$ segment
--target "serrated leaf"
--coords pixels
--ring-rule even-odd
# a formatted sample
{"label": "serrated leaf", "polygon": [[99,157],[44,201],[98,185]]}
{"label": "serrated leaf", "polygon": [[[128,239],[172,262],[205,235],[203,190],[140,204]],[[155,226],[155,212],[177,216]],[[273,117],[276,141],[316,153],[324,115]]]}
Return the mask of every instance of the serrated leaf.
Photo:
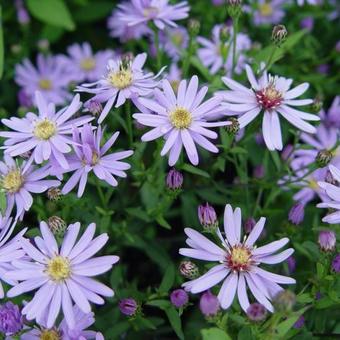
{"label": "serrated leaf", "polygon": [[32,16],[41,21],[50,25],[64,28],[68,30],[75,30],[75,24],[68,8],[63,0],[27,0],[27,6]]}

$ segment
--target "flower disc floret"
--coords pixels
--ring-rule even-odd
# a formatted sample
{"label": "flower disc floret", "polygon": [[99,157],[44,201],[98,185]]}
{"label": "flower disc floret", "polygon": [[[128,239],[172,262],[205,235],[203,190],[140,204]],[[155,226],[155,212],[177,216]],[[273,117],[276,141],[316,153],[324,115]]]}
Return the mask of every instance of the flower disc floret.
{"label": "flower disc floret", "polygon": [[55,135],[57,128],[56,130],[56,126],[54,122],[48,119],[43,119],[45,120],[40,121],[36,124],[33,132],[36,137],[41,140],[48,140]]}
{"label": "flower disc floret", "polygon": [[2,177],[1,182],[1,186],[3,190],[9,193],[15,193],[19,191],[22,186],[24,179],[21,172],[21,169],[17,168],[13,168],[15,169],[10,170],[7,174]]}

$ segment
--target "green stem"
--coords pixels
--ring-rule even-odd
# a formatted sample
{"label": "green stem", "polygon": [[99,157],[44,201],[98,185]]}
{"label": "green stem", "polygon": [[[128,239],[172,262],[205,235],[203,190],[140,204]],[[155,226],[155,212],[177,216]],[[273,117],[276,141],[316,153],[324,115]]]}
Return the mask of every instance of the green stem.
{"label": "green stem", "polygon": [[191,57],[193,54],[194,40],[192,36],[190,36],[189,44],[188,48],[188,52],[185,59],[184,58],[183,68],[182,73],[183,71],[183,77],[184,79],[188,77],[187,76],[189,68]]}
{"label": "green stem", "polygon": [[129,140],[129,144],[131,148],[133,144],[133,135],[132,122],[131,109],[130,102],[126,102],[126,106],[127,123],[128,134]]}
{"label": "green stem", "polygon": [[259,76],[262,76],[263,73],[271,67],[273,58],[276,51],[277,46],[275,45],[273,45],[272,49],[271,54],[270,54],[265,66],[261,71]]}
{"label": "green stem", "polygon": [[159,35],[159,31],[156,26],[153,26],[154,35],[154,39],[156,50],[157,65],[158,71],[162,66],[162,52],[160,48]]}
{"label": "green stem", "polygon": [[233,41],[232,58],[232,75],[233,77],[234,73],[236,65],[236,46],[237,42],[238,24],[238,17],[234,17],[236,18],[233,18]]}

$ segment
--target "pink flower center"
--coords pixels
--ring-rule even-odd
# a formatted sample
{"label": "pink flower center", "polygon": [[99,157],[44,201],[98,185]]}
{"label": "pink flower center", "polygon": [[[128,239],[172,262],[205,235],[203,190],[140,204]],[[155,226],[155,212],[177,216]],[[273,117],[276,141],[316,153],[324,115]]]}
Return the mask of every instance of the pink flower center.
{"label": "pink flower center", "polygon": [[251,257],[252,255],[250,249],[243,245],[236,245],[231,248],[230,251],[231,252],[226,255],[226,264],[228,268],[232,271],[236,272],[243,271],[247,271],[252,263]]}
{"label": "pink flower center", "polygon": [[283,98],[282,99],[282,94],[275,88],[274,84],[271,83],[265,88],[256,92],[255,92],[258,103],[262,106],[263,109],[268,110],[274,109],[279,106],[281,105]]}

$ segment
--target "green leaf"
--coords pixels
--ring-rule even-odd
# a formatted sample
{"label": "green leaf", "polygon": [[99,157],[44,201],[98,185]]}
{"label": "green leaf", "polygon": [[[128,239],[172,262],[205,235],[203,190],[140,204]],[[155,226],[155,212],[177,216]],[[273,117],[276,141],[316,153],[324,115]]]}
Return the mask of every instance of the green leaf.
{"label": "green leaf", "polygon": [[3,37],[2,20],[2,8],[0,5],[0,80],[2,77],[4,65],[4,48]]}
{"label": "green leaf", "polygon": [[201,330],[202,340],[232,340],[230,336],[224,331],[221,329],[214,327],[213,328],[205,329],[203,329]]}
{"label": "green leaf", "polygon": [[6,196],[4,192],[0,192],[0,211],[2,215],[4,215],[6,210]]}
{"label": "green leaf", "polygon": [[80,8],[74,13],[74,17],[75,21],[83,23],[86,23],[96,21],[101,19],[107,17],[112,10],[113,9],[113,5],[111,0],[109,1],[105,1],[95,0],[97,1],[92,1],[88,3]]}
{"label": "green leaf", "polygon": [[164,310],[171,307],[171,305],[170,301],[166,300],[153,300],[146,303],[146,304],[151,306],[158,307]]}
{"label": "green leaf", "polygon": [[167,293],[173,285],[175,280],[175,269],[174,265],[171,264],[166,270],[161,283],[159,287],[159,292],[162,293]]}
{"label": "green leaf", "polygon": [[251,328],[248,326],[243,327],[240,331],[239,331],[237,339],[240,340],[246,340],[253,339]]}
{"label": "green leaf", "polygon": [[277,326],[275,334],[276,334],[278,339],[284,338],[285,334],[290,330],[299,318],[309,307],[307,306],[298,311],[294,313],[292,313],[292,315],[282,322]]}
{"label": "green leaf", "polygon": [[41,21],[48,24],[55,26],[64,28],[68,30],[75,30],[75,25],[69,10],[63,0],[27,0],[27,6],[32,16]]}
{"label": "green leaf", "polygon": [[156,219],[157,223],[161,225],[163,227],[170,230],[172,229],[170,224],[165,220],[163,216],[157,216]]}
{"label": "green leaf", "polygon": [[209,178],[210,178],[210,175],[206,172],[200,169],[188,164],[184,164],[180,169],[190,173],[204,177]]}
{"label": "green leaf", "polygon": [[180,317],[177,311],[174,307],[171,307],[167,309],[166,308],[165,312],[173,329],[177,335],[180,339],[184,339],[184,335],[182,330],[182,326]]}

